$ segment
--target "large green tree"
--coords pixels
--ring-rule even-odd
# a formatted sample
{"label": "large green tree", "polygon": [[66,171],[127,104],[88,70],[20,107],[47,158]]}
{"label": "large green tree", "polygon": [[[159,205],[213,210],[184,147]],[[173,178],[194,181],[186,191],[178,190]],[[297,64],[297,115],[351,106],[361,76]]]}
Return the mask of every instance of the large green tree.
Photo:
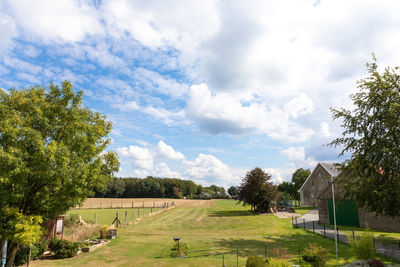
{"label": "large green tree", "polygon": [[279,191],[280,192],[284,193],[284,196],[289,197],[289,199],[300,201],[300,195],[298,191],[304,183],[307,178],[311,173],[311,169],[307,169],[299,168],[292,174],[291,182],[283,182],[277,186]]}
{"label": "large green tree", "polygon": [[[7,92],[0,89],[0,214],[6,214],[5,208],[10,208],[17,213],[13,215],[17,224],[26,221],[39,223],[64,213],[69,209],[81,203],[85,198],[93,193],[93,188],[105,186],[106,181],[119,169],[119,162],[115,153],[104,151],[111,141],[107,137],[113,127],[103,115],[82,106],[83,91],[75,92],[69,82],[65,80],[60,87],[51,83],[48,88],[36,87],[18,90],[14,89]],[[19,247],[18,230],[3,229],[3,222],[0,226],[0,232],[7,233],[6,238],[10,240],[7,266],[12,266],[15,254]]]}
{"label": "large green tree", "polygon": [[341,119],[344,130],[342,136],[334,140],[331,145],[342,147],[342,154],[347,153],[352,155],[341,166],[345,178],[339,180],[343,185],[347,196],[352,198],[362,207],[379,215],[400,216],[400,76],[399,67],[387,68],[380,74],[375,57],[373,57],[373,62],[366,65],[369,73],[368,77],[358,81],[358,92],[349,96],[353,102],[353,109],[332,109],[333,119]]}
{"label": "large green tree", "polygon": [[271,176],[259,168],[255,168],[247,173],[243,179],[238,191],[238,200],[244,204],[250,205],[256,212],[268,212],[270,205],[277,193],[276,187],[270,182]]}

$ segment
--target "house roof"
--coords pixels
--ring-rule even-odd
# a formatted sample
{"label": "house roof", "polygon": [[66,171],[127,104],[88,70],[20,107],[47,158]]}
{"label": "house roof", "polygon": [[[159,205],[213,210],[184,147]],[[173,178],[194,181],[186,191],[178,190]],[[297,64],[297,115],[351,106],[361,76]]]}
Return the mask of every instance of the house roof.
{"label": "house roof", "polygon": [[340,170],[335,166],[335,164],[323,162],[319,162],[311,173],[307,178],[301,187],[298,191],[301,191],[304,186],[310,178],[314,172],[316,168],[320,165],[333,177],[335,177],[339,175],[340,174]]}

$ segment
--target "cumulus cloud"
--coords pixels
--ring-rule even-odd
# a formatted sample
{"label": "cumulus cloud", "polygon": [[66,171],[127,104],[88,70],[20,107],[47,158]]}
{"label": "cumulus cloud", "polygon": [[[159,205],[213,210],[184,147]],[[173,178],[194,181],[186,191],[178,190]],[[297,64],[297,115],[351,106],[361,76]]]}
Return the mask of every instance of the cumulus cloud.
{"label": "cumulus cloud", "polygon": [[122,147],[117,149],[117,153],[121,155],[121,156],[125,156],[131,158],[136,171],[144,171],[142,170],[148,171],[153,169],[153,157],[152,153],[146,148],[132,145],[128,147]]}
{"label": "cumulus cloud", "polygon": [[162,162],[158,164],[157,164],[154,171],[154,176],[172,178],[182,178],[181,174],[180,173],[175,171],[171,171],[167,164],[168,163]]}
{"label": "cumulus cloud", "polygon": [[183,154],[174,150],[172,146],[167,145],[164,141],[160,140],[157,147],[159,156],[167,158],[167,159],[180,160],[185,158]]}
{"label": "cumulus cloud", "polygon": [[78,42],[88,35],[100,34],[103,33],[103,27],[101,26],[100,19],[95,8],[90,2],[84,1],[73,1],[65,0],[53,1],[49,0],[29,1],[15,0],[17,1],[7,1],[8,9],[23,30],[25,35],[35,38],[39,37],[45,41]]}
{"label": "cumulus cloud", "polygon": [[200,153],[195,160],[191,161],[187,160],[183,161],[186,168],[185,174],[198,182],[207,184],[216,183],[222,185],[229,184],[232,178],[232,174],[229,167],[221,161],[212,155]]}
{"label": "cumulus cloud", "polygon": [[304,94],[302,94],[292,99],[280,108],[276,106],[272,103],[268,103],[262,99],[256,98],[249,100],[249,96],[234,95],[222,92],[213,94],[205,83],[198,85],[193,85],[190,90],[190,96],[187,108],[188,114],[193,120],[197,121],[202,129],[214,134],[223,133],[237,134],[254,133],[264,133],[275,139],[289,141],[305,141],[314,133],[312,129],[308,129],[291,120],[291,118],[295,118],[312,112],[313,108],[313,103],[311,99]]}
{"label": "cumulus cloud", "polygon": [[297,168],[313,168],[318,163],[311,157],[306,157],[305,148],[303,147],[289,147],[289,148],[282,150],[282,153],[286,155],[289,159],[291,163],[290,165]]}

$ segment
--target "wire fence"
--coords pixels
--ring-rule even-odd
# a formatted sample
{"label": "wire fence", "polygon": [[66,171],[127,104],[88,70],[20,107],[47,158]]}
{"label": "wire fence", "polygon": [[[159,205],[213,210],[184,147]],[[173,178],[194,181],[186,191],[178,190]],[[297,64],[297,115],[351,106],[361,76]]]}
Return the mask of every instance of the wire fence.
{"label": "wire fence", "polygon": [[[347,234],[343,231],[340,230],[340,226],[336,226],[336,230],[323,224],[321,224],[317,221],[313,220],[306,221],[304,218],[300,219],[292,217],[292,223],[293,227],[297,227],[306,231],[310,231],[312,232],[334,240],[336,235],[337,241],[343,243],[353,245],[349,242],[360,239],[360,232],[358,232],[353,229]],[[395,259],[400,260],[400,242],[391,242],[386,240],[376,239],[374,237],[374,245],[376,252]]]}
{"label": "wire fence", "polygon": [[167,208],[175,205],[175,201],[170,202],[166,201],[125,201],[122,199],[117,199],[106,201],[108,200],[102,199],[96,199],[95,201],[91,201],[90,199],[81,206],[78,205],[71,209],[73,210],[78,209],[112,209],[121,208],[119,209],[126,208]]}

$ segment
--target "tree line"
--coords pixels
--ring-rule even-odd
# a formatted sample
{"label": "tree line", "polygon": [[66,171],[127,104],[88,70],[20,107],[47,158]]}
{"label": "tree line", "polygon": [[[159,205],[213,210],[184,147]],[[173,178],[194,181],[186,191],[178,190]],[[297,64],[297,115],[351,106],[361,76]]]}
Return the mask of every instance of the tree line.
{"label": "tree line", "polygon": [[172,198],[180,198],[184,197],[189,198],[199,198],[204,199],[217,198],[219,199],[230,198],[225,189],[221,187],[214,185],[207,187],[197,184],[190,180],[185,180],[174,178],[162,178],[149,176],[146,178],[114,178],[108,181],[104,189],[94,189],[94,197],[115,198],[138,198],[142,197]]}

